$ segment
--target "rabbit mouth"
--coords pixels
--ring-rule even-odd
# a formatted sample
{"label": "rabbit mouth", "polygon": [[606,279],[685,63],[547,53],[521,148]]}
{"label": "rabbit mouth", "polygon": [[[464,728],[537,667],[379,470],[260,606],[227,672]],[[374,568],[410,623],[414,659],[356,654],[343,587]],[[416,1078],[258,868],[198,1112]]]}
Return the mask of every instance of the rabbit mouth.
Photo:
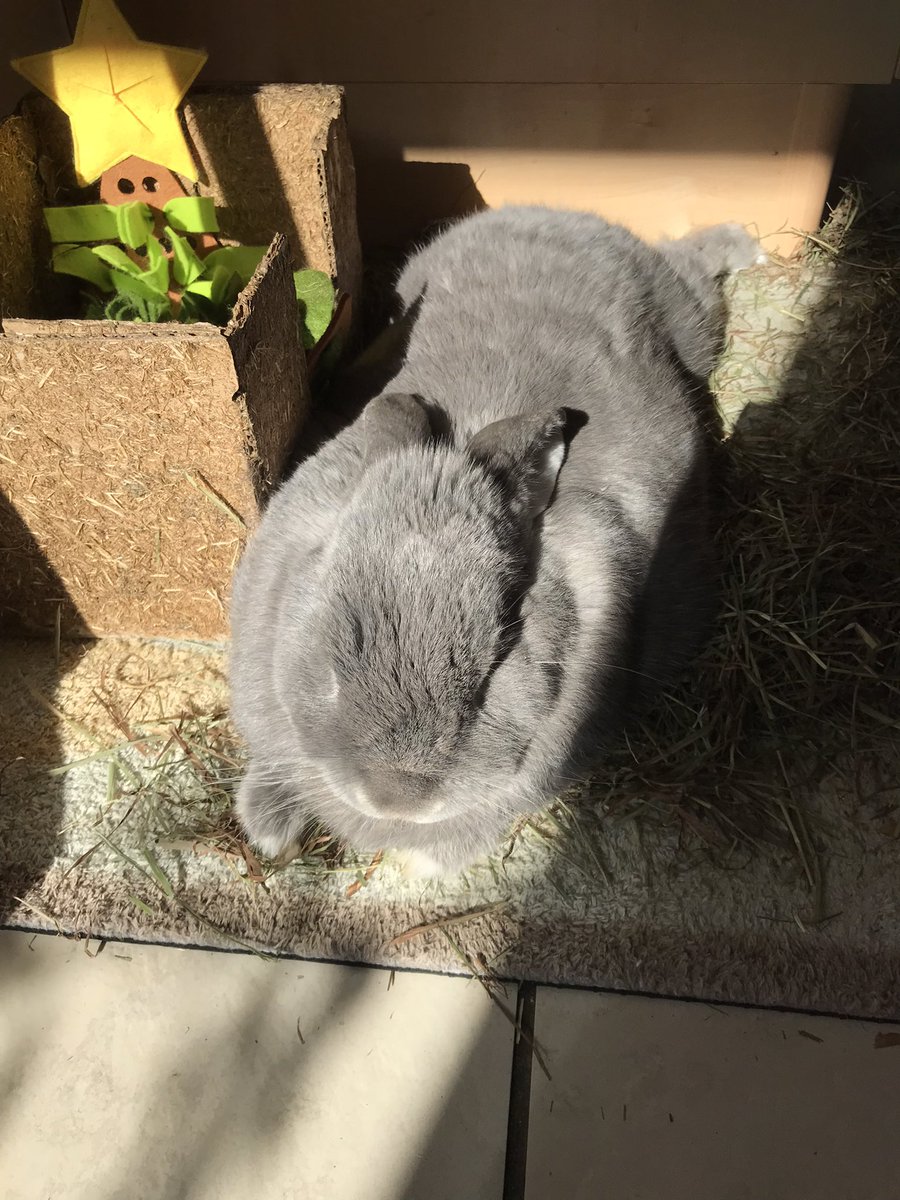
{"label": "rabbit mouth", "polygon": [[424,826],[436,824],[448,818],[446,800],[439,795],[430,795],[421,805],[382,793],[377,802],[358,779],[337,777],[333,771],[327,769],[324,773],[335,794],[348,809],[372,822]]}
{"label": "rabbit mouth", "polygon": [[436,824],[446,819],[446,803],[441,800],[433,800],[426,809],[418,809],[401,804],[394,806],[374,803],[359,789],[355,789],[350,804],[361,814],[372,820],[395,824],[397,822],[422,826]]}
{"label": "rabbit mouth", "polygon": [[348,772],[337,773],[331,766],[322,768],[323,775],[338,803],[358,817],[365,817],[367,821],[384,828],[402,826],[433,826],[449,819],[451,815],[448,799],[440,792],[439,787],[429,794],[417,798],[403,797],[401,793],[381,791],[376,798],[361,779]]}
{"label": "rabbit mouth", "polygon": [[411,823],[422,826],[437,824],[447,819],[447,815],[445,811],[445,807],[442,802],[437,809],[427,813],[408,813],[403,819],[409,820]]}

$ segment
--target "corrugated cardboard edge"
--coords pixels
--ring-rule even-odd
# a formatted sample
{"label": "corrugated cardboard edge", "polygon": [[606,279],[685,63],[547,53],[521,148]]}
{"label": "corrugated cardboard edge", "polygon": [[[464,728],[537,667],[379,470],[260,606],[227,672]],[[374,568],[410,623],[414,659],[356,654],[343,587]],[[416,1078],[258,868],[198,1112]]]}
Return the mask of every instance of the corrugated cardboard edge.
{"label": "corrugated cardboard edge", "polygon": [[43,197],[39,182],[37,162],[38,152],[33,125],[26,117],[14,116],[0,122],[0,319],[9,315],[32,316],[41,309],[38,263],[41,259],[38,250],[42,238],[43,226],[42,215]]}
{"label": "corrugated cardboard edge", "polygon": [[361,293],[362,279],[362,257],[358,232],[356,174],[346,122],[346,105],[343,89],[340,89],[340,101],[339,114],[329,126],[327,148],[321,159],[320,171],[327,200],[326,210],[331,226],[331,237],[335,260],[334,275],[340,290],[358,299]]}
{"label": "corrugated cardboard edge", "polygon": [[257,501],[262,505],[279,479],[310,408],[311,399],[299,329],[289,247],[284,236],[275,236],[258,268],[238,300],[224,335],[230,346],[239,385],[234,401],[239,405],[246,431],[248,465]]}

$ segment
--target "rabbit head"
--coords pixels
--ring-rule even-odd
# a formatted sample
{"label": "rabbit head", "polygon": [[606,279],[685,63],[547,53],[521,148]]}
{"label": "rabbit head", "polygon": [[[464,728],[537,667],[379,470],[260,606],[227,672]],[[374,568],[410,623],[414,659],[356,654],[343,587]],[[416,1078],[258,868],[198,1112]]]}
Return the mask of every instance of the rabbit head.
{"label": "rabbit head", "polygon": [[[434,441],[425,407],[413,396],[385,395],[371,402],[365,411],[362,472],[319,559],[314,588],[298,588],[286,603],[278,692],[297,747],[319,784],[311,789],[297,781],[295,806],[275,799],[284,833],[314,814],[359,849],[388,847],[425,854],[440,869],[459,867],[493,844],[514,817],[544,798],[527,758],[558,688],[560,645],[572,623],[563,590],[541,600],[533,586],[539,518],[550,502],[565,454],[565,410],[506,418],[484,427],[462,449]],[[255,786],[251,768],[238,806],[252,835],[264,822],[265,796]]]}

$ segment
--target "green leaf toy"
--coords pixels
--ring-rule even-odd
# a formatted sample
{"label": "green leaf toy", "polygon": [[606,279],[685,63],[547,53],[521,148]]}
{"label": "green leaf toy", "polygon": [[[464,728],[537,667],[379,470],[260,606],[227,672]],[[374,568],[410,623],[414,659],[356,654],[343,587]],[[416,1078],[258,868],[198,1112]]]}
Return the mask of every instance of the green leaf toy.
{"label": "green leaf toy", "polygon": [[[166,168],[132,156],[101,176],[101,203],[44,209],[45,220],[53,243],[52,266],[55,272],[77,278],[86,285],[86,317],[147,322],[173,321],[227,324],[238,295],[248,283],[265,252],[265,247],[221,245],[216,236],[220,228],[211,198],[184,194],[179,180]],[[309,354],[322,339],[336,316],[336,293],[330,277],[322,271],[303,269],[293,273],[302,343]],[[141,193],[147,198],[127,199]]]}

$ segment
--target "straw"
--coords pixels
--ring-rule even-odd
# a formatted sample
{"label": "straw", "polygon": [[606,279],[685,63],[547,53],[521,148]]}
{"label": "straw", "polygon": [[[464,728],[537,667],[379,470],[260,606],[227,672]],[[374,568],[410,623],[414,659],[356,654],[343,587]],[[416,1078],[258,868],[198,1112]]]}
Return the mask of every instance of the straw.
{"label": "straw", "polygon": [[[715,635],[700,662],[600,769],[580,803],[609,815],[638,814],[676,821],[724,853],[738,842],[775,844],[796,854],[811,889],[817,888],[816,831],[809,825],[809,800],[826,775],[865,776],[871,792],[882,784],[893,753],[900,710],[900,558],[895,545],[900,524],[900,267],[900,217],[886,204],[865,210],[858,195],[848,194],[798,262],[758,267],[733,281],[731,337],[713,383],[726,429],[724,443],[725,492],[719,538],[722,561],[721,610]],[[788,297],[787,318],[779,324],[771,315]]]}

